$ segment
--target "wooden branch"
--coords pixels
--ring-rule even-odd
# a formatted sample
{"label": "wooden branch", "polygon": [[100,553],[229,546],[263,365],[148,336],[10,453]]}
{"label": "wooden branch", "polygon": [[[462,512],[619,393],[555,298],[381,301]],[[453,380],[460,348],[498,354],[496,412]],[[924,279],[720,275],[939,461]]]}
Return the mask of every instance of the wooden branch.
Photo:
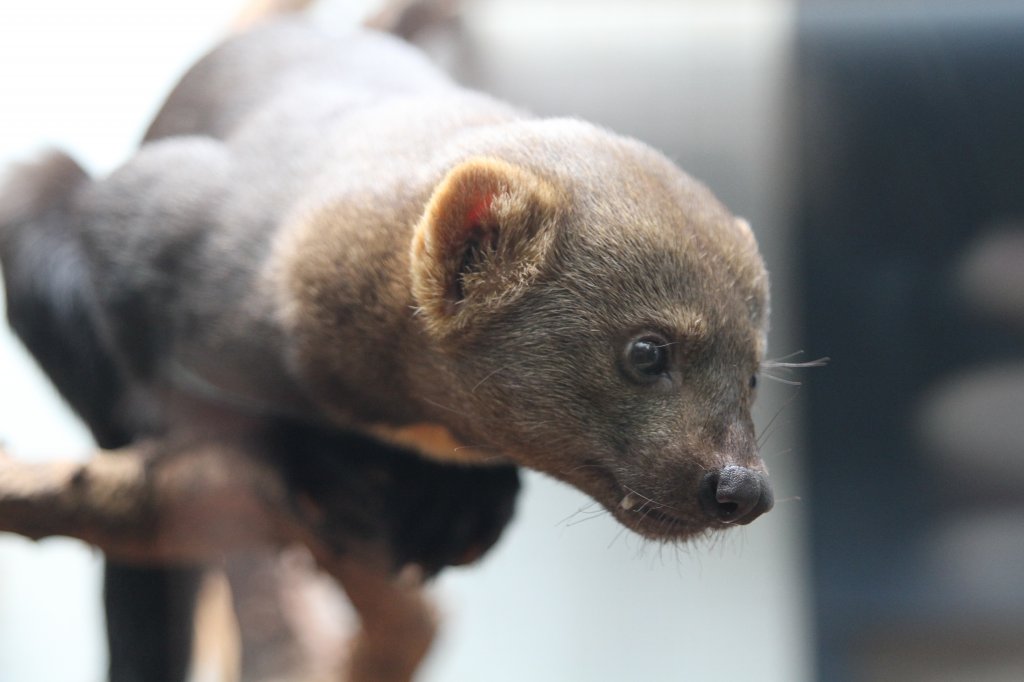
{"label": "wooden branch", "polygon": [[[89,542],[118,560],[152,564],[199,563],[226,565],[242,614],[248,607],[271,609],[271,618],[263,624],[277,630],[253,633],[248,622],[242,624],[243,638],[251,645],[259,638],[267,649],[243,655],[243,680],[308,679],[309,666],[298,657],[296,634],[288,630],[279,613],[278,596],[256,601],[252,587],[274,579],[267,571],[275,551],[294,542],[307,546],[320,566],[340,583],[361,618],[361,628],[347,656],[348,682],[407,682],[426,654],[435,634],[435,616],[422,594],[422,575],[412,568],[395,578],[387,550],[363,543],[357,552],[339,553],[337,538],[323,537],[317,504],[310,500],[292,498],[281,474],[271,464],[226,444],[206,444],[174,450],[152,444],[111,452],[101,451],[86,462],[22,462],[0,454],[0,530],[35,539],[62,534]],[[244,556],[256,562],[246,569]],[[242,557],[242,561],[227,561],[228,556]]]}
{"label": "wooden branch", "polygon": [[101,451],[86,462],[24,462],[0,456],[0,530],[36,539],[59,534],[90,542],[117,560],[147,563],[207,563],[243,549],[286,543],[297,521],[291,516],[285,487],[276,472],[251,457],[227,447],[205,445],[170,453],[148,445],[112,452]]}

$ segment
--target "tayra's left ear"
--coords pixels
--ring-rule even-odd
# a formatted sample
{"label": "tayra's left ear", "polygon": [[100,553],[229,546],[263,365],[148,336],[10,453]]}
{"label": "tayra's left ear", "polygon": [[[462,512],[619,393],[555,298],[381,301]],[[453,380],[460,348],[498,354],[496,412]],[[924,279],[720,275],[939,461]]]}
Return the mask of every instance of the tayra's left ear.
{"label": "tayra's left ear", "polygon": [[745,218],[739,217],[734,218],[735,225],[743,239],[747,244],[755,249],[757,248],[756,238],[749,222]]}
{"label": "tayra's left ear", "polygon": [[466,328],[473,319],[503,306],[521,294],[541,270],[554,239],[555,226],[565,200],[555,186],[530,171],[499,160],[482,158],[466,161],[453,168],[437,186],[415,231],[411,247],[411,270],[413,294],[430,331],[442,337]]}

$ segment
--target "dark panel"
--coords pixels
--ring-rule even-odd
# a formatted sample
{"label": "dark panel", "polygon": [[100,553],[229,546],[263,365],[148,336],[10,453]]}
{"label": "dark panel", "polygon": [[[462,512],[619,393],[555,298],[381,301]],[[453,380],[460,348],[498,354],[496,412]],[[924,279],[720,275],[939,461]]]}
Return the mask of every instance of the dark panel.
{"label": "dark panel", "polygon": [[[1021,359],[1022,338],[1007,321],[978,314],[963,298],[956,274],[966,251],[989,231],[1014,221],[1024,230],[1024,10],[997,10],[979,1],[959,9],[929,10],[921,5],[846,9],[839,3],[803,7],[798,24],[800,179],[799,226],[807,347],[834,359],[827,370],[817,371],[806,388],[815,588],[820,639],[819,668],[824,680],[865,679],[857,648],[884,632],[947,630],[969,621],[988,622],[994,616],[969,596],[940,589],[933,581],[929,538],[955,515],[964,514],[975,501],[953,495],[914,426],[927,390],[948,375],[976,366]],[[1010,610],[1010,622],[1024,622],[1024,612]]]}

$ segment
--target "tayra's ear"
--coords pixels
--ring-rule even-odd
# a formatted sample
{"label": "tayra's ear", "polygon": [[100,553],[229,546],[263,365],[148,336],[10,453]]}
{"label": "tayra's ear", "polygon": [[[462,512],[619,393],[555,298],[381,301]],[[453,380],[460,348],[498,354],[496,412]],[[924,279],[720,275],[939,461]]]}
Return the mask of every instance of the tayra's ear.
{"label": "tayra's ear", "polygon": [[741,217],[736,217],[734,220],[736,228],[746,243],[755,250],[757,249],[757,243],[756,238],[749,222],[745,219]]}
{"label": "tayra's ear", "polygon": [[530,171],[499,160],[481,158],[464,162],[452,169],[435,190],[415,231],[411,248],[411,261],[413,294],[430,331],[441,337],[465,328],[475,317],[504,306],[519,295],[535,278],[542,268],[554,239],[554,226],[565,202],[557,188]]}

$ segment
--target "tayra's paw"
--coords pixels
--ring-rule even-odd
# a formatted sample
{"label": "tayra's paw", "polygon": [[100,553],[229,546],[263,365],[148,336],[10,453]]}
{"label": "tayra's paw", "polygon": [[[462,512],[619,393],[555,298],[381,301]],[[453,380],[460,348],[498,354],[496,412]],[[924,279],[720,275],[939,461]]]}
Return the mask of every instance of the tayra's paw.
{"label": "tayra's paw", "polygon": [[512,516],[520,483],[517,468],[510,465],[465,466],[432,461],[408,451],[357,434],[324,430],[301,425],[287,424],[278,429],[274,447],[300,513],[318,526],[318,534],[340,552],[357,552],[362,547],[385,548],[396,572],[411,564],[418,565],[426,576],[433,576],[446,566],[467,564],[479,558],[495,544]]}
{"label": "tayra's paw", "polygon": [[399,517],[393,531],[393,543],[398,563],[417,563],[429,574],[434,575],[445,566],[471,563],[485,554],[497,541],[512,517],[519,486],[518,469],[513,466],[467,466],[436,463],[420,460],[416,479],[406,478],[395,489],[391,505]]}

